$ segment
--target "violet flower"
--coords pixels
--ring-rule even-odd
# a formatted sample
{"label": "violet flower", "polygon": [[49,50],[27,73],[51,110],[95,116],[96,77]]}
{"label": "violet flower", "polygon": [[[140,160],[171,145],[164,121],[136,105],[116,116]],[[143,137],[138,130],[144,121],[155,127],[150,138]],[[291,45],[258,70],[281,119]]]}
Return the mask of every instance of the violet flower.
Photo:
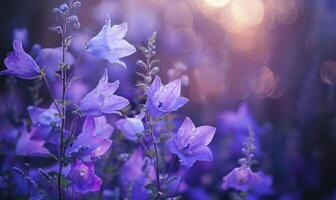
{"label": "violet flower", "polygon": [[119,80],[112,83],[108,83],[108,79],[107,68],[105,71],[96,88],[85,96],[80,102],[80,109],[82,113],[88,116],[92,116],[97,117],[102,115],[107,114],[117,113],[117,110],[123,109],[125,107],[129,104],[128,100],[120,96],[114,95],[114,94],[117,89],[119,85]]}
{"label": "violet flower", "polygon": [[148,99],[147,100],[146,106],[148,113],[154,117],[159,117],[170,112],[175,111],[182,107],[183,106],[189,101],[188,99],[184,97],[180,97],[181,93],[181,82],[180,80],[176,80],[171,82],[166,85],[163,85],[159,76],[155,76],[155,78],[153,82],[150,86],[147,92]]}
{"label": "violet flower", "polygon": [[74,191],[78,193],[86,194],[92,192],[96,192],[100,190],[102,183],[102,181],[95,173],[94,163],[84,163],[80,160],[76,160],[71,166],[71,168],[68,174],[68,177],[71,181],[71,186]]}
{"label": "violet flower", "polygon": [[108,61],[112,64],[116,63],[121,65],[126,69],[126,64],[119,59],[130,55],[136,52],[135,47],[130,44],[125,40],[123,39],[127,33],[128,27],[127,23],[125,22],[119,25],[115,25],[111,27],[111,20],[109,15],[106,20],[105,24],[99,33],[88,42],[87,46],[88,52],[97,57]]}
{"label": "violet flower", "polygon": [[40,70],[38,66],[32,57],[25,52],[22,46],[22,42],[18,40],[14,40],[13,43],[13,47],[14,51],[10,52],[7,56],[4,62],[7,68],[6,70],[0,71],[0,75],[13,75],[23,79],[33,79],[37,77],[40,73]]}
{"label": "violet flower", "polygon": [[50,138],[51,134],[56,127],[60,127],[61,123],[61,119],[57,116],[58,112],[54,105],[52,104],[49,109],[42,108],[38,107],[30,106],[27,108],[29,116],[35,128],[37,129],[35,133],[32,137],[32,139],[41,140],[45,140]]}
{"label": "violet flower", "polygon": [[212,161],[213,157],[211,150],[207,146],[211,141],[215,133],[216,128],[209,126],[201,126],[196,128],[191,119],[187,117],[182,124],[178,130],[177,134],[173,135],[167,142],[168,150],[172,153],[177,155],[181,161],[182,166],[185,166],[188,170],[197,160],[202,161]]}
{"label": "violet flower", "polygon": [[32,135],[34,135],[36,129],[32,128],[30,132],[27,131],[25,125],[17,142],[16,147],[16,154],[19,155],[39,156],[45,156],[49,154],[49,151],[44,147],[45,141],[36,141],[31,139]]}
{"label": "violet flower", "polygon": [[[76,153],[79,153],[79,157],[84,161],[88,162],[98,158],[105,154],[108,150],[112,143],[112,141],[108,138],[111,136],[112,132],[108,132],[114,130],[107,126],[109,125],[104,125],[105,127],[106,132],[100,131],[104,129],[97,129],[96,126],[94,118],[90,117],[87,117],[84,122],[82,130],[82,132],[78,135],[77,139],[68,150],[67,153],[69,155]],[[100,121],[104,119],[102,119],[97,120]],[[99,130],[99,132],[96,131]],[[101,121],[100,124],[101,126]]]}
{"label": "violet flower", "polygon": [[248,189],[257,184],[261,184],[259,183],[262,182],[262,178],[256,173],[253,173],[250,167],[246,166],[242,166],[234,169],[227,175],[223,178],[223,182],[222,187],[223,189],[234,188],[243,192],[247,192]]}
{"label": "violet flower", "polygon": [[138,115],[133,118],[127,118],[116,121],[115,126],[122,131],[122,132],[127,139],[131,141],[134,141],[138,139],[137,135],[138,133],[142,133],[144,130],[144,126],[142,120],[143,116],[144,118],[144,113],[140,113],[142,114]]}

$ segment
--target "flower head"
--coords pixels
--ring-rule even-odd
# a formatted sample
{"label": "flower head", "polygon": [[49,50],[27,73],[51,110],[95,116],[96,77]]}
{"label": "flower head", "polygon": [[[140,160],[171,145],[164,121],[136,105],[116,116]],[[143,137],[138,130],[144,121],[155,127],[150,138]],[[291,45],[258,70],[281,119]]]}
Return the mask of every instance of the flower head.
{"label": "flower head", "polygon": [[93,55],[99,58],[104,59],[108,61],[112,64],[114,63],[119,64],[126,68],[126,64],[119,59],[128,56],[132,54],[136,51],[135,47],[130,44],[125,40],[123,39],[127,33],[128,27],[127,23],[125,22],[119,25],[115,25],[111,27],[111,20],[109,16],[108,16],[105,24],[99,33],[89,41],[87,45],[88,51]]}
{"label": "flower head", "polygon": [[150,86],[147,92],[148,99],[146,105],[148,113],[154,117],[159,117],[170,112],[178,110],[179,108],[183,106],[189,101],[188,99],[184,97],[180,97],[181,93],[181,82],[180,80],[176,80],[171,82],[166,85],[163,85],[159,76],[155,76],[155,78],[153,82]]}
{"label": "flower head", "polygon": [[84,163],[80,160],[76,160],[71,166],[71,168],[68,174],[68,176],[71,181],[71,185],[74,191],[80,193],[85,194],[91,192],[95,192],[99,191],[102,184],[102,181],[95,173],[94,163]]}
{"label": "flower head", "polygon": [[[91,117],[87,117],[84,122],[82,132],[78,135],[77,139],[69,149],[68,148],[67,154],[69,155],[75,153],[79,153],[79,157],[84,161],[91,161],[104,155],[108,150],[112,143],[112,141],[108,138],[111,136],[113,129],[107,124],[101,124],[106,120],[102,119],[97,120],[103,128],[96,128],[95,119]],[[106,117],[102,116],[101,119]]]}
{"label": "flower head", "polygon": [[143,116],[144,118],[144,113],[139,114],[141,115],[136,116],[133,118],[127,118],[118,120],[115,124],[116,127],[121,130],[125,137],[129,140],[134,141],[138,139],[137,134],[143,132],[144,130],[144,126],[142,120]]}
{"label": "flower head", "polygon": [[262,178],[257,174],[252,172],[252,170],[247,166],[242,166],[232,170],[230,173],[223,178],[223,182],[222,187],[224,189],[230,188],[234,188],[243,192],[245,192],[251,187],[254,185],[259,184],[262,180]]}
{"label": "flower head", "polygon": [[36,78],[39,74],[40,70],[38,66],[32,57],[25,52],[22,46],[22,42],[18,40],[14,40],[13,43],[13,47],[14,51],[9,53],[4,61],[5,65],[6,65],[7,69],[0,72],[0,75],[13,75],[23,79],[32,79]]}
{"label": "flower head", "polygon": [[119,80],[109,84],[108,79],[107,70],[106,69],[96,88],[85,96],[80,102],[80,109],[85,115],[90,116],[101,116],[105,114],[110,114],[115,113],[119,110],[124,108],[129,104],[128,100],[120,96],[114,95],[114,94],[117,89],[119,85]]}
{"label": "flower head", "polygon": [[168,150],[172,153],[177,155],[181,161],[181,164],[187,168],[187,169],[191,167],[197,160],[202,161],[211,161],[213,157],[211,150],[207,146],[211,141],[215,133],[216,129],[210,126],[201,126],[196,128],[191,119],[187,117],[182,124],[177,133],[168,140]]}

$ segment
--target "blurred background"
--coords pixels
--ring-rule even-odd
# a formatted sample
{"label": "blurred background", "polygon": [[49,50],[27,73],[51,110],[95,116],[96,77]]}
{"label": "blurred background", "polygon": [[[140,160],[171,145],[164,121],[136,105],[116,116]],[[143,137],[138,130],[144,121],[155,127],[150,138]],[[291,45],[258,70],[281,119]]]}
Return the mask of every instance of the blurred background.
{"label": "blurred background", "polygon": [[[220,189],[221,178],[238,165],[237,161],[241,156],[242,140],[247,137],[247,125],[255,130],[258,149],[255,156],[259,162],[254,168],[267,174],[271,184],[263,191],[253,191],[249,198],[260,199],[336,199],[336,92],[336,0],[331,0],[97,0],[84,2],[78,13],[82,29],[77,33],[70,50],[74,56],[79,54],[88,40],[100,30],[108,13],[112,20],[112,24],[117,24],[127,21],[129,29],[126,39],[136,47],[144,44],[153,31],[158,30],[157,56],[160,60],[160,75],[166,81],[181,78],[184,86],[183,93],[191,101],[178,113],[192,117],[196,125],[208,124],[216,126],[218,130],[214,139],[210,146],[214,154],[214,161],[210,163],[199,163],[189,171],[185,182],[189,186],[186,195],[191,199],[220,199],[231,195]],[[25,50],[33,54],[37,43],[44,48],[60,47],[60,40],[55,33],[48,31],[48,27],[54,25],[57,21],[50,11],[62,1],[29,0],[1,1],[0,12],[0,60],[4,60],[8,52],[12,50],[12,39],[19,38],[23,41]],[[141,52],[137,53],[123,60],[127,63],[127,71],[118,65],[114,66],[86,55],[80,69],[84,79],[76,82],[70,98],[76,102],[95,86],[105,67],[109,69],[110,80],[120,79],[121,83],[119,94],[133,100],[137,77],[134,72],[140,69],[135,65],[136,60],[141,59]],[[10,111],[26,116],[25,107],[34,103],[33,83],[0,76],[0,125],[4,126],[11,120],[6,117]],[[34,57],[42,63],[54,57],[50,52]],[[5,68],[2,61],[1,69]],[[47,98],[47,93],[41,92]],[[58,91],[56,83],[54,89]]]}

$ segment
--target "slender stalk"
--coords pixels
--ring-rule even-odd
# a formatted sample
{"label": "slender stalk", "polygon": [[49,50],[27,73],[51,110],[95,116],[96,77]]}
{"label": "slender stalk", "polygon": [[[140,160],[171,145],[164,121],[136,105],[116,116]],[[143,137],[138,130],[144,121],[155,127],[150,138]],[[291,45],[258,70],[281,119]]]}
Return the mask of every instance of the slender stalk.
{"label": "slender stalk", "polygon": [[[70,9],[65,13],[63,20],[62,37],[62,67],[61,71],[62,85],[62,98],[61,102],[62,106],[62,116],[61,133],[59,147],[59,160],[58,181],[58,194],[59,200],[64,200],[63,181],[62,173],[63,171],[63,160],[65,147],[64,146],[64,137],[66,122],[66,105],[65,96],[67,88],[67,75],[66,77],[67,68],[65,65],[66,61],[65,59],[66,43],[67,27],[67,23],[69,11]],[[71,6],[71,0],[70,2],[69,0],[70,4]]]}
{"label": "slender stalk", "polygon": [[156,179],[156,183],[158,191],[158,195],[157,195],[156,199],[160,199],[161,193],[160,175],[159,162],[159,160],[158,147],[155,139],[153,127],[153,121],[151,116],[149,115],[147,115],[148,123],[149,121],[150,134],[153,142],[155,155],[155,162]]}
{"label": "slender stalk", "polygon": [[52,95],[52,91],[47,79],[45,75],[43,75],[43,78],[45,82],[47,88],[50,94],[52,100],[54,104],[60,115],[61,117],[62,113],[56,100],[53,94]]}

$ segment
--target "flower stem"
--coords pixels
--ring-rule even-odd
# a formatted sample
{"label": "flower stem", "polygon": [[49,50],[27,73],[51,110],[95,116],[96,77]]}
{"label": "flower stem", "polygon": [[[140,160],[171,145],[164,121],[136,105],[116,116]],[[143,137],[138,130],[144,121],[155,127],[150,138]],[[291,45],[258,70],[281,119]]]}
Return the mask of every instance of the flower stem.
{"label": "flower stem", "polygon": [[62,114],[61,118],[62,120],[61,129],[61,133],[59,145],[59,158],[58,184],[58,194],[59,200],[63,200],[64,198],[63,183],[63,175],[62,177],[63,171],[63,160],[65,147],[64,146],[64,138],[66,118],[66,103],[65,99],[67,87],[67,75],[66,77],[67,68],[65,65],[66,60],[65,59],[66,44],[67,24],[69,9],[64,16],[63,26],[62,30],[62,66],[61,70],[62,86],[62,101],[61,99],[62,107]]}
{"label": "flower stem", "polygon": [[150,129],[150,134],[153,141],[155,156],[155,164],[156,178],[156,182],[158,193],[156,199],[160,199],[161,193],[160,175],[159,162],[158,148],[154,134],[153,125],[153,121],[151,116],[149,115],[148,115],[147,119],[148,118]]}

